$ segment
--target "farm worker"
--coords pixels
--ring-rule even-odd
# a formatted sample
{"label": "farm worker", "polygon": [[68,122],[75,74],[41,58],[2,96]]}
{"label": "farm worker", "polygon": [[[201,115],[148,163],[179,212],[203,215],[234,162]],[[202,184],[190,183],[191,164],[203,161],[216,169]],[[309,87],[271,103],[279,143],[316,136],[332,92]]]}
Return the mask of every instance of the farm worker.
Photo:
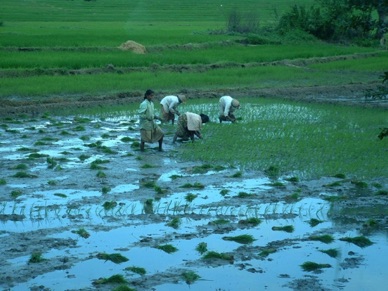
{"label": "farm worker", "polygon": [[145,92],[144,99],[140,105],[138,112],[140,120],[140,126],[141,139],[140,150],[144,151],[145,142],[149,143],[153,143],[158,141],[159,145],[159,151],[162,151],[162,146],[164,134],[160,127],[155,123],[155,119],[161,120],[156,114],[155,116],[153,99],[154,97],[154,92],[149,89]]}
{"label": "farm worker", "polygon": [[175,120],[175,115],[180,116],[180,113],[177,108],[180,104],[186,101],[186,99],[185,95],[168,95],[163,98],[160,102],[161,106],[161,110],[162,120],[164,122],[172,121],[173,125]]}
{"label": "farm worker", "polygon": [[236,121],[236,117],[234,116],[234,112],[235,110],[240,108],[240,104],[238,100],[233,98],[229,96],[222,96],[219,101],[219,110],[220,108],[219,119],[220,123],[222,123],[222,121],[230,121],[234,123]]}
{"label": "farm worker", "polygon": [[182,138],[183,140],[187,140],[190,138],[194,143],[194,138],[195,134],[198,138],[202,139],[203,138],[200,129],[201,131],[202,124],[208,122],[210,118],[206,115],[201,113],[199,115],[191,112],[187,112],[185,113],[180,115],[178,119],[177,125],[177,129],[175,135],[173,139],[173,143],[175,143],[178,137]]}

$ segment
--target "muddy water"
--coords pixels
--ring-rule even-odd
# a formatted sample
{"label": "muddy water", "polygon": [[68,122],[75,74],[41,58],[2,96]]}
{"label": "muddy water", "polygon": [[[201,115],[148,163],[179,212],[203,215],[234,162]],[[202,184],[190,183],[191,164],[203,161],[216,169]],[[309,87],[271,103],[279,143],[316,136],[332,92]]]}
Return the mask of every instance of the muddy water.
{"label": "muddy water", "polygon": [[[351,183],[343,183],[338,189],[324,186],[339,180],[325,176],[321,180],[292,183],[282,179],[283,187],[274,186],[269,178],[259,172],[244,172],[241,177],[232,177],[239,169],[208,169],[198,174],[201,164],[179,162],[174,155],[181,145],[171,145],[172,136],[166,136],[165,152],[159,153],[152,144],[142,154],[132,143],[140,138],[134,117],[121,117],[101,119],[58,118],[3,122],[1,129],[0,158],[2,184],[0,188],[0,244],[3,261],[0,265],[0,286],[6,290],[113,290],[118,284],[93,284],[96,280],[119,274],[127,281],[126,285],[138,290],[318,290],[382,290],[385,286],[387,265],[384,254],[388,253],[386,216],[371,213],[354,215],[348,210],[357,206],[386,205],[385,197],[370,198],[370,188],[359,194]],[[206,259],[196,249],[200,243],[206,243],[207,250],[232,255],[232,260]],[[97,258],[98,253],[119,253],[129,260],[119,264]],[[366,248],[339,239],[346,237],[355,237],[364,235],[374,243]],[[308,261],[331,266],[310,272],[302,270],[301,265]],[[239,235],[251,235],[255,240],[247,245],[224,239]],[[188,271],[194,271],[201,278],[190,284],[186,283],[181,274]],[[350,199],[345,204],[329,202],[324,197],[341,196],[344,192]],[[325,234],[331,235],[334,240],[327,244],[309,238]],[[45,261],[38,263],[29,263],[31,254],[40,252]],[[168,244],[173,245],[178,251],[169,254],[156,247]],[[144,268],[146,275],[136,274],[127,269],[133,266]],[[332,258],[320,250],[338,249],[338,257]],[[362,227],[368,219],[374,219],[378,226],[371,228]],[[281,226],[294,226],[292,233],[273,229]],[[76,232],[82,228],[91,235],[85,239]],[[252,218],[261,219],[258,225],[243,223]],[[312,218],[322,222],[313,227],[309,223]],[[168,225],[174,218],[179,220],[179,226]],[[114,203],[111,208],[104,207],[108,201]],[[296,192],[298,198],[289,199]]]}

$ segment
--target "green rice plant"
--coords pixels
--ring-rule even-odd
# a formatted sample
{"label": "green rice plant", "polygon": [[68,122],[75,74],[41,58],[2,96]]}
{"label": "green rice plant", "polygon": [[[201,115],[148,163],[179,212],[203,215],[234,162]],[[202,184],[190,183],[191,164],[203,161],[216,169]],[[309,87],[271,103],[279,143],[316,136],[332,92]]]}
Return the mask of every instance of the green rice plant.
{"label": "green rice plant", "polygon": [[46,161],[48,165],[48,169],[54,169],[57,165],[57,163],[55,159],[51,157],[47,157]]}
{"label": "green rice plant", "polygon": [[186,183],[183,185],[179,187],[183,188],[189,188],[202,189],[206,187],[202,184],[198,182],[196,182],[192,184],[190,183]]}
{"label": "green rice plant", "polygon": [[264,170],[264,173],[270,178],[275,180],[279,178],[280,174],[280,170],[279,167],[275,166],[272,166],[268,167],[268,168]]}
{"label": "green rice plant", "polygon": [[242,244],[250,244],[255,240],[252,235],[243,234],[245,235],[231,236],[226,236],[222,237],[223,240],[232,241]]}
{"label": "green rice plant", "polygon": [[159,245],[154,248],[156,248],[161,250],[169,254],[173,253],[177,251],[178,251],[178,249],[172,245],[170,244],[167,244],[163,245]]}
{"label": "green rice plant", "polygon": [[40,263],[44,261],[46,261],[46,260],[42,255],[42,253],[37,251],[38,252],[33,252],[31,255],[29,260],[28,263]]}
{"label": "green rice plant", "polygon": [[202,255],[208,251],[207,247],[207,243],[203,242],[202,242],[197,245],[195,250],[201,254]]}
{"label": "green rice plant", "polygon": [[83,238],[87,238],[90,237],[90,233],[83,228],[81,228],[77,230],[74,230],[71,232],[77,234]]}
{"label": "green rice plant", "polygon": [[271,254],[276,252],[277,250],[273,248],[267,248],[263,250],[259,253],[260,256],[265,257],[269,256]]}
{"label": "green rice plant", "polygon": [[292,233],[294,231],[294,227],[291,225],[287,225],[285,226],[274,226],[273,225],[272,230],[277,231],[286,231],[284,232]]}
{"label": "green rice plant", "polygon": [[132,266],[130,267],[126,267],[125,270],[130,271],[137,274],[142,275],[142,276],[146,274],[146,270],[145,269],[141,267]]}
{"label": "green rice plant", "polygon": [[339,239],[339,240],[347,242],[352,243],[362,248],[369,246],[373,244],[374,243],[367,238],[363,236],[358,236],[356,237],[344,237]]}
{"label": "green rice plant", "polygon": [[239,198],[247,198],[252,197],[252,194],[250,194],[246,192],[239,192],[237,196]]}
{"label": "green rice plant", "polygon": [[299,193],[295,193],[297,192],[293,193],[289,195],[285,196],[285,201],[289,203],[298,201],[299,199]]}
{"label": "green rice plant", "polygon": [[163,188],[157,185],[156,186],[155,184],[154,189],[157,194],[163,194],[167,193],[167,189],[163,189]]}
{"label": "green rice plant", "polygon": [[175,180],[184,176],[180,175],[171,175],[169,178],[173,180]]}
{"label": "green rice plant", "polygon": [[200,276],[193,271],[186,271],[181,274],[182,277],[188,285],[190,285],[194,283],[196,281],[201,278]]}
{"label": "green rice plant", "polygon": [[331,268],[331,265],[329,264],[319,264],[314,262],[308,261],[301,265],[302,269],[305,271],[311,272],[319,270],[323,268]]}
{"label": "green rice plant", "polygon": [[106,201],[106,203],[105,201],[103,205],[102,205],[105,210],[110,210],[116,207],[117,206],[117,202],[113,201]]}
{"label": "green rice plant", "polygon": [[113,291],[136,291],[135,289],[131,288],[126,285],[121,285],[113,289]]}
{"label": "green rice plant", "polygon": [[324,221],[318,220],[320,219],[311,218],[309,221],[310,226],[313,227],[314,227],[323,222]]}
{"label": "green rice plant", "polygon": [[30,153],[32,154],[28,155],[28,159],[36,159],[44,157],[46,157],[49,155],[37,153]]}
{"label": "green rice plant", "polygon": [[62,193],[54,193],[54,197],[55,196],[63,198],[67,198],[67,195]]}
{"label": "green rice plant", "polygon": [[234,256],[226,253],[220,253],[213,251],[208,251],[203,257],[204,260],[212,260],[217,259],[229,261],[234,261]]}
{"label": "green rice plant", "polygon": [[11,197],[15,199],[16,198],[24,194],[23,193],[21,190],[12,190],[11,193]]}
{"label": "green rice plant", "polygon": [[324,196],[323,199],[329,202],[334,202],[344,200],[347,198],[343,196]]}
{"label": "green rice plant", "polygon": [[298,183],[299,182],[299,178],[294,176],[295,177],[285,178],[285,180],[290,182],[293,183]]}
{"label": "green rice plant", "polygon": [[102,190],[102,194],[104,194],[104,195],[110,192],[111,190],[111,188],[107,186],[103,186],[101,192]]}
{"label": "green rice plant", "polygon": [[365,181],[352,180],[351,183],[355,185],[355,187],[360,189],[364,189],[368,187],[368,183],[364,182]]}
{"label": "green rice plant", "polygon": [[129,261],[127,260],[129,259],[125,257],[118,253],[106,254],[108,253],[98,253],[96,257],[99,259],[103,260],[108,261],[108,260],[113,262],[117,264],[118,264]]}
{"label": "green rice plant", "polygon": [[112,277],[106,278],[101,278],[93,282],[94,285],[113,284],[120,284],[127,283],[127,282],[123,276],[124,275],[118,274],[114,275],[110,276]]}
{"label": "green rice plant", "polygon": [[204,164],[200,166],[194,166],[192,169],[192,173],[195,174],[202,174],[207,173],[210,169],[214,168],[209,164]]}
{"label": "green rice plant", "polygon": [[318,241],[328,244],[333,242],[334,240],[334,238],[330,235],[313,235],[309,237],[309,240]]}
{"label": "green rice plant", "polygon": [[141,168],[146,169],[150,168],[154,168],[156,166],[149,164],[145,164],[141,166]]}
{"label": "green rice plant", "polygon": [[276,181],[269,184],[269,185],[273,187],[284,187],[285,186],[284,183],[283,183],[279,181]]}
{"label": "green rice plant", "polygon": [[27,165],[23,163],[19,164],[14,167],[14,169],[19,170],[26,170],[28,169],[28,165]]}
{"label": "green rice plant", "polygon": [[77,132],[81,131],[85,131],[86,130],[84,126],[79,125],[75,127],[74,126],[73,131],[77,131]]}
{"label": "green rice plant", "polygon": [[169,221],[166,225],[175,229],[178,229],[181,224],[181,219],[179,217],[175,217]]}
{"label": "green rice plant", "polygon": [[139,149],[140,147],[140,142],[138,141],[134,141],[132,142],[130,147],[132,148]]}
{"label": "green rice plant", "polygon": [[243,225],[256,226],[260,224],[261,222],[262,221],[258,218],[256,217],[252,217],[244,220],[240,220],[238,223]]}
{"label": "green rice plant", "polygon": [[230,190],[226,189],[222,189],[220,192],[221,195],[224,196],[230,192]]}
{"label": "green rice plant", "polygon": [[96,177],[101,178],[106,178],[107,177],[106,173],[100,170],[99,170],[96,175]]}
{"label": "green rice plant", "polygon": [[7,183],[7,182],[4,178],[0,178],[0,185],[6,185]]}
{"label": "green rice plant", "polygon": [[239,171],[237,172],[230,176],[230,177],[234,178],[238,178],[242,177],[242,173],[243,172]]}
{"label": "green rice plant", "polygon": [[324,253],[330,256],[331,257],[335,258],[339,255],[339,251],[336,249],[329,249],[325,250],[320,250],[320,252]]}
{"label": "green rice plant", "polygon": [[144,181],[143,183],[142,181],[142,186],[146,187],[147,188],[154,188],[156,185],[155,181]]}
{"label": "green rice plant", "polygon": [[130,137],[124,137],[120,139],[122,140],[121,141],[125,143],[130,143],[128,142],[134,141],[134,139]]}
{"label": "green rice plant", "polygon": [[191,193],[187,193],[185,197],[185,200],[190,203],[196,198],[199,196],[196,194]]}
{"label": "green rice plant", "polygon": [[19,178],[37,178],[38,176],[34,174],[31,174],[23,171],[19,171],[12,176],[12,177]]}
{"label": "green rice plant", "polygon": [[388,194],[388,190],[380,190],[376,192],[376,196],[377,195],[387,196]]}
{"label": "green rice plant", "polygon": [[341,173],[337,173],[339,174],[335,174],[333,177],[341,179],[346,179],[346,175]]}
{"label": "green rice plant", "polygon": [[324,187],[338,187],[342,186],[343,182],[341,181],[335,181],[335,182],[328,184],[324,185]]}
{"label": "green rice plant", "polygon": [[211,221],[210,220],[209,225],[220,225],[229,224],[230,222],[229,220],[225,219],[217,219],[213,221]]}
{"label": "green rice plant", "polygon": [[90,156],[85,154],[81,154],[79,157],[79,158],[82,162],[89,158],[90,158]]}
{"label": "green rice plant", "polygon": [[89,141],[90,140],[90,136],[89,136],[84,135],[79,138],[83,141]]}
{"label": "green rice plant", "polygon": [[144,202],[143,209],[144,213],[149,214],[153,214],[154,212],[153,199],[148,199]]}

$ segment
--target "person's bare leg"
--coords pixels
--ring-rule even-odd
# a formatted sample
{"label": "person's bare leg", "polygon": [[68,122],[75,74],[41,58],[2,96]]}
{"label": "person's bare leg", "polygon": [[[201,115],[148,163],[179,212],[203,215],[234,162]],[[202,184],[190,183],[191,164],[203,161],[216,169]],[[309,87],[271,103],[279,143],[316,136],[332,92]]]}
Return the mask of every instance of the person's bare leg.
{"label": "person's bare leg", "polygon": [[163,151],[162,145],[163,143],[163,137],[158,141],[159,145],[158,151],[159,149],[159,151]]}
{"label": "person's bare leg", "polygon": [[145,144],[145,142],[141,140],[140,147],[140,151],[144,152]]}

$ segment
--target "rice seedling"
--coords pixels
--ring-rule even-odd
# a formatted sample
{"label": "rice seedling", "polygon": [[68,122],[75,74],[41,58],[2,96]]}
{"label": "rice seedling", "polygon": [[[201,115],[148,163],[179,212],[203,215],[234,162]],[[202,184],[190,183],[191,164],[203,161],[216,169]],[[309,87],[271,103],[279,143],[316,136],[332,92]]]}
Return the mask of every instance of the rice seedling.
{"label": "rice seedling", "polygon": [[83,238],[87,238],[90,237],[90,233],[83,228],[81,228],[77,230],[74,230],[71,232],[77,234]]}
{"label": "rice seedling", "polygon": [[351,184],[354,184],[356,188],[363,189],[368,188],[368,184],[365,182],[363,181],[353,180],[352,179]]}
{"label": "rice seedling", "polygon": [[294,176],[295,177],[285,178],[286,181],[293,183],[298,183],[299,182],[299,178]]}
{"label": "rice seedling", "polygon": [[270,178],[274,180],[278,179],[280,175],[280,171],[279,167],[275,166],[272,166],[268,167],[268,168],[264,170],[264,173]]}
{"label": "rice seedling", "polygon": [[193,271],[186,271],[181,274],[182,277],[188,285],[190,285],[196,281],[201,278],[200,276]]}
{"label": "rice seedling", "polygon": [[145,269],[141,267],[132,266],[130,267],[126,267],[124,270],[130,271],[137,274],[142,275],[142,276],[146,274],[146,270]]}
{"label": "rice seedling", "polygon": [[252,197],[252,194],[250,194],[246,192],[239,192],[237,196],[239,198],[247,198]]}
{"label": "rice seedling", "polygon": [[67,195],[62,193],[54,193],[54,197],[55,196],[63,198],[67,198]]}
{"label": "rice seedling", "polygon": [[285,226],[274,226],[273,225],[272,230],[277,231],[286,231],[284,232],[292,233],[294,231],[294,227],[291,225],[287,225]]}
{"label": "rice seedling", "polygon": [[232,178],[238,178],[242,177],[242,173],[243,172],[239,171],[230,176]]}
{"label": "rice seedling", "polygon": [[85,131],[87,129],[83,126],[79,125],[75,127],[74,126],[73,131],[79,132],[82,131]]}
{"label": "rice seedling", "polygon": [[51,157],[47,157],[46,161],[48,165],[48,169],[54,169],[57,165],[57,163],[55,159]]}
{"label": "rice seedling", "polygon": [[260,224],[261,222],[262,221],[258,218],[256,217],[252,217],[244,220],[240,220],[238,223],[243,225],[256,226]]}
{"label": "rice seedling", "polygon": [[202,242],[197,245],[195,250],[201,254],[202,255],[209,250],[207,248],[207,243],[203,242]]}
{"label": "rice seedling", "polygon": [[0,185],[6,185],[7,183],[7,182],[4,178],[0,178]]}
{"label": "rice seedling", "polygon": [[125,257],[118,253],[106,254],[108,253],[98,253],[96,257],[99,259],[107,261],[111,261],[116,264],[120,264],[121,263],[129,261],[127,260],[129,259]]}
{"label": "rice seedling", "polygon": [[28,165],[21,163],[23,164],[19,164],[17,165],[12,169],[21,170],[27,170],[28,169]]}
{"label": "rice seedling", "polygon": [[356,237],[344,237],[339,239],[339,240],[347,242],[352,243],[362,248],[369,246],[373,244],[374,243],[367,238],[363,236],[358,236]]}
{"label": "rice seedling", "polygon": [[127,282],[123,276],[124,275],[118,274],[114,275],[110,276],[112,277],[106,278],[99,278],[99,279],[94,281],[93,283],[94,285],[111,284],[120,284],[127,283]]}
{"label": "rice seedling", "polygon": [[90,140],[90,136],[83,135],[79,137],[81,140],[85,142],[85,141],[89,141]]}
{"label": "rice seedling", "polygon": [[121,285],[113,289],[113,291],[136,291],[136,289],[131,288],[126,285]]}
{"label": "rice seedling", "polygon": [[346,175],[341,173],[337,173],[339,174],[335,174],[333,177],[341,179],[346,179]]}
{"label": "rice seedling", "polygon": [[231,236],[226,236],[222,237],[223,240],[232,241],[242,244],[250,244],[255,240],[252,235],[244,234],[245,235]]}
{"label": "rice seedling", "polygon": [[175,180],[184,176],[180,175],[171,175],[169,178],[173,180]]}
{"label": "rice seedling", "polygon": [[320,219],[311,218],[309,221],[310,226],[313,227],[314,227],[323,222],[324,221],[318,220]]}
{"label": "rice seedling", "polygon": [[120,139],[121,141],[125,143],[130,143],[128,142],[134,141],[134,138],[128,137],[124,137]]}
{"label": "rice seedling", "polygon": [[185,197],[185,200],[190,203],[196,198],[199,196],[196,194],[191,193],[187,193]]}
{"label": "rice seedling", "polygon": [[285,187],[284,183],[283,183],[279,181],[276,181],[268,184],[271,186],[274,187]]}
{"label": "rice seedling", "polygon": [[225,253],[220,253],[213,251],[208,251],[203,257],[204,260],[212,260],[216,259],[230,261],[228,262],[233,262],[234,260],[234,259],[233,255]]}
{"label": "rice seedling", "polygon": [[20,190],[12,190],[11,193],[11,197],[14,199],[18,198],[19,196],[23,195],[23,192]]}
{"label": "rice seedling", "polygon": [[211,168],[212,170],[212,166],[209,164],[204,164],[200,166],[194,166],[191,171],[194,174],[202,174],[207,173]]}
{"label": "rice seedling", "polygon": [[90,155],[82,154],[78,157],[80,161],[84,162],[86,159],[90,158]]}
{"label": "rice seedling", "polygon": [[293,192],[295,193],[293,193],[289,195],[285,196],[285,201],[289,203],[298,201],[299,199],[299,193]]}
{"label": "rice seedling", "polygon": [[145,163],[147,164],[142,165],[141,168],[145,169],[152,168],[156,167],[156,166],[149,164]]}
{"label": "rice seedling", "polygon": [[191,188],[200,189],[204,189],[205,187],[204,185],[198,182],[196,182],[192,184],[190,183],[186,183],[183,185],[179,187],[183,188]]}
{"label": "rice seedling", "polygon": [[29,260],[28,263],[40,263],[44,261],[45,261],[47,260],[43,257],[41,252],[33,252],[31,255]]}
{"label": "rice seedling", "polygon": [[109,193],[111,190],[111,188],[107,186],[103,186],[101,192],[102,190],[102,194],[104,194],[104,195]]}
{"label": "rice seedling", "polygon": [[230,222],[229,220],[225,219],[217,219],[213,221],[211,221],[207,224],[212,225],[220,225],[229,224]]}
{"label": "rice seedling", "polygon": [[163,189],[163,188],[157,185],[155,185],[154,188],[155,192],[160,195],[163,194],[167,193],[167,189]]}
{"label": "rice seedling", "polygon": [[273,248],[267,248],[263,250],[259,253],[260,256],[265,257],[269,256],[271,254],[276,252],[277,250]]}
{"label": "rice seedling", "polygon": [[220,192],[221,195],[224,196],[230,192],[230,190],[226,189],[222,189]]}
{"label": "rice seedling", "polygon": [[328,244],[333,242],[334,240],[334,238],[330,235],[314,235],[309,237],[309,240],[318,241]]}
{"label": "rice seedling", "polygon": [[102,204],[103,208],[107,211],[108,210],[110,210],[116,207],[117,206],[117,202],[113,201],[108,201],[104,202],[103,206]]}
{"label": "rice seedling", "polygon": [[325,250],[320,250],[320,252],[324,253],[330,256],[331,257],[335,258],[339,255],[339,251],[336,249],[329,249]]}
{"label": "rice seedling", "polygon": [[163,245],[159,245],[154,248],[156,248],[161,250],[169,254],[173,253],[177,251],[178,251],[178,249],[172,245],[170,244],[167,244]]}
{"label": "rice seedling", "polygon": [[329,264],[320,264],[313,262],[310,261],[303,263],[301,266],[304,271],[312,272],[315,271],[321,270],[323,268],[331,268],[331,265]]}
{"label": "rice seedling", "polygon": [[19,178],[37,178],[38,176],[34,174],[31,174],[23,171],[19,171],[12,176],[12,177]]}
{"label": "rice seedling", "polygon": [[181,219],[179,217],[175,217],[169,221],[166,225],[175,229],[178,229],[181,224]]}
{"label": "rice seedling", "polygon": [[146,187],[147,188],[154,188],[156,185],[155,181],[144,181],[143,183],[142,181],[142,186]]}
{"label": "rice seedling", "polygon": [[375,195],[387,196],[388,194],[388,190],[380,190],[376,192]]}
{"label": "rice seedling", "polygon": [[130,147],[136,149],[140,149],[140,142],[138,141],[134,141],[132,142]]}
{"label": "rice seedling", "polygon": [[44,154],[36,153],[32,153],[28,155],[28,159],[36,159],[44,157],[48,157],[48,155]]}
{"label": "rice seedling", "polygon": [[96,177],[101,178],[106,178],[107,177],[106,173],[100,170],[99,170],[96,175]]}

